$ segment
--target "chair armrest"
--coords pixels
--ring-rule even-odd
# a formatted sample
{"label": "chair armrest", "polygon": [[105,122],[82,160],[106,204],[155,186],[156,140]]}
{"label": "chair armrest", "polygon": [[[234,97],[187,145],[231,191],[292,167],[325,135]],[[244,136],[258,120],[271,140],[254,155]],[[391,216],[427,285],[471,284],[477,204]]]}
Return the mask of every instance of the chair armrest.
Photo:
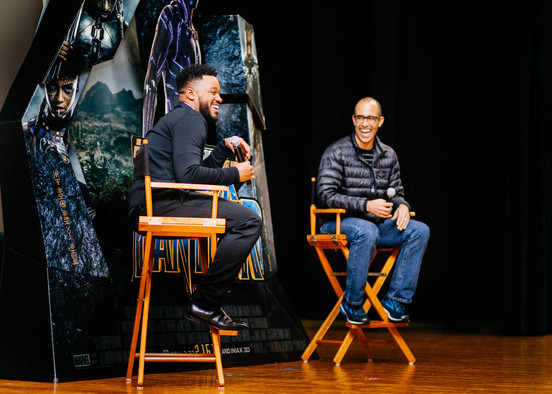
{"label": "chair armrest", "polygon": [[[313,210],[313,213],[317,214],[320,213],[346,213],[346,210],[344,209],[338,208],[332,209],[334,208],[323,209],[319,209],[317,208]],[[410,215],[411,217],[415,217],[416,215],[416,213],[412,211],[411,210]]]}
{"label": "chair armrest", "polygon": [[219,185],[199,184],[185,183],[163,182],[151,182],[151,187],[154,188],[180,189],[197,190],[220,191],[227,191],[229,190],[228,186]]}
{"label": "chair armrest", "polygon": [[199,191],[197,192],[207,194],[212,196],[212,218],[217,218],[219,192],[224,191],[229,191],[229,187],[222,185],[197,184],[187,183],[163,182],[149,182],[150,192],[150,200],[148,203],[148,195],[147,190],[149,177],[146,177],[146,200],[148,216],[152,216],[153,208],[152,210],[151,193],[151,188],[178,189]]}
{"label": "chair armrest", "polygon": [[310,221],[311,235],[316,235],[316,214],[336,214],[336,233],[340,235],[341,218],[341,214],[346,213],[346,210],[342,208],[321,208],[323,209],[316,208],[313,203],[310,208]]}
{"label": "chair armrest", "polygon": [[317,214],[319,213],[323,214],[324,213],[345,213],[346,211],[345,209],[339,208],[331,208],[321,209],[315,208],[313,211],[313,213]]}

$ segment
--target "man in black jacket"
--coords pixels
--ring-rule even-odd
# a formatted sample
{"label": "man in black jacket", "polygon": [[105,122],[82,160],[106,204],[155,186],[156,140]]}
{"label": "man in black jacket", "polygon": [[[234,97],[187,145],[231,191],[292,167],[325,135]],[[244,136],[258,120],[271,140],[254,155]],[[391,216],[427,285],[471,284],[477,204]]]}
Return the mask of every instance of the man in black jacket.
{"label": "man in black jacket", "polygon": [[[192,65],[182,70],[176,81],[179,94],[179,103],[159,121],[146,135],[149,142],[149,162],[152,181],[228,185],[254,179],[254,171],[250,161],[250,146],[241,138],[240,145],[244,152],[247,160],[232,167],[221,168],[226,159],[234,152],[228,138],[221,140],[208,157],[203,159],[208,122],[216,122],[221,102],[220,87],[215,69],[206,65]],[[218,208],[219,217],[226,218],[226,233],[218,245],[217,252],[209,269],[199,282],[193,294],[187,317],[194,321],[202,321],[220,329],[235,330],[248,329],[247,323],[233,320],[221,308],[222,302],[247,257],[261,233],[262,221],[259,215],[248,207],[220,198]],[[158,216],[211,217],[211,197],[200,193],[158,189],[153,192],[153,213]],[[129,195],[129,219],[136,228],[138,217],[145,212],[144,180],[134,180]]]}
{"label": "man in black jacket", "polygon": [[[423,223],[410,219],[410,206],[405,199],[397,157],[392,148],[382,143],[376,135],[384,120],[379,102],[371,97],[365,97],[357,103],[353,117],[354,133],[335,142],[326,149],[321,159],[318,176],[318,194],[323,207],[344,208],[348,211],[341,223],[341,232],[346,234],[350,249],[347,265],[347,273],[345,295],[340,310],[351,324],[367,324],[369,319],[362,307],[369,265],[377,246],[386,247],[402,246],[396,261],[388,292],[382,301],[385,311],[391,321],[400,322],[408,321],[409,317],[404,310],[404,304],[411,303],[417,284],[421,263],[429,237],[429,228]],[[322,233],[336,233],[336,221],[327,221],[321,227]],[[388,202],[387,189],[392,187],[395,192],[392,200]]]}

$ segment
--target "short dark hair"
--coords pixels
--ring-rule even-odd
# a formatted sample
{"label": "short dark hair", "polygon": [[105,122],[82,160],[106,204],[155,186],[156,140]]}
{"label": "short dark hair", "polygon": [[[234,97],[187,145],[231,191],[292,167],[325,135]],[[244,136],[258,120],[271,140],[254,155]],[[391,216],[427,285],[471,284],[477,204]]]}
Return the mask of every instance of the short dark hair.
{"label": "short dark hair", "polygon": [[215,68],[209,65],[203,64],[193,64],[181,70],[181,72],[177,75],[176,79],[176,83],[177,89],[180,92],[181,89],[186,86],[191,82],[202,79],[206,75],[217,77],[217,72]]}

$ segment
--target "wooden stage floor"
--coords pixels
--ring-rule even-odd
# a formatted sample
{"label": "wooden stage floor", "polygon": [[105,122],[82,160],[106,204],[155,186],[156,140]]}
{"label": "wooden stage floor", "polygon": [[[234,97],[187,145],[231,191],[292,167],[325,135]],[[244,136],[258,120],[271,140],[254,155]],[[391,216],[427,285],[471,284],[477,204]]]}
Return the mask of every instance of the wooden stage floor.
{"label": "wooden stage floor", "polygon": [[[169,393],[309,393],[346,392],[395,393],[451,393],[474,392],[497,393],[552,393],[552,336],[505,336],[498,334],[471,332],[446,331],[434,326],[415,322],[400,331],[417,359],[415,365],[409,365],[396,345],[373,344],[375,360],[367,363],[363,351],[355,340],[340,366],[334,366],[332,360],[336,345],[321,345],[318,351],[319,359],[307,362],[297,361],[284,363],[225,368],[226,389],[217,389],[214,369],[173,373],[147,374],[147,363],[144,390],[137,390],[134,383],[126,384],[123,377],[86,381],[58,383],[47,383],[0,380],[0,393],[142,393],[146,394]],[[334,324],[335,339],[341,339],[346,331],[342,320]],[[373,330],[368,333],[370,338],[391,339],[386,330]],[[311,338],[319,322],[305,321],[305,326]]]}

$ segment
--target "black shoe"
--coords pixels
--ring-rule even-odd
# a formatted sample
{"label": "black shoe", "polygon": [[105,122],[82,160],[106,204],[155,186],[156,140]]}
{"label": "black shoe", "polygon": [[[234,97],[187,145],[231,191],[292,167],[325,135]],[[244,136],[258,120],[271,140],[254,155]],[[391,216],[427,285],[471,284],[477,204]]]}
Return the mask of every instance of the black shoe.
{"label": "black shoe", "polygon": [[188,308],[186,318],[195,322],[202,322],[221,330],[245,330],[249,328],[248,324],[243,321],[234,320],[226,314],[222,308],[214,311],[210,311],[202,309],[191,303]]}

